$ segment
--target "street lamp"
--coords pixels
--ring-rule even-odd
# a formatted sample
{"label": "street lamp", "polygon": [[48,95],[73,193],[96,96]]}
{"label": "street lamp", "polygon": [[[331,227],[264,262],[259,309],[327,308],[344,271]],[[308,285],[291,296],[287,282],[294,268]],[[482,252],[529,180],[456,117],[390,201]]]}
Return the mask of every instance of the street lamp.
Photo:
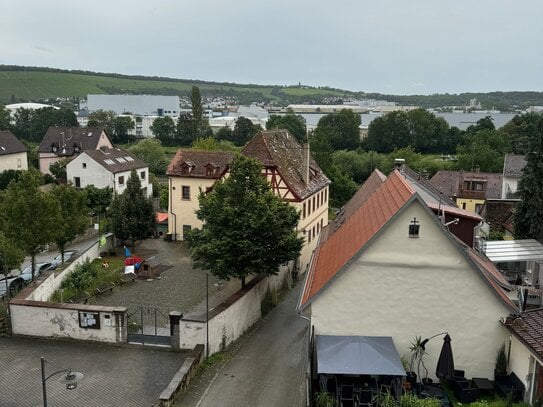
{"label": "street lamp", "polygon": [[[71,369],[63,368],[51,362],[46,361],[44,357],[41,357],[41,368],[43,396],[43,406],[47,407],[47,399],[46,384],[47,380],[56,375],[63,373],[67,373],[58,379],[59,382],[66,385],[66,389],[71,390],[75,389],[84,376],[81,372],[72,371]],[[47,363],[61,368],[47,376],[46,377],[45,366],[46,362]]]}
{"label": "street lamp", "polygon": [[209,274],[210,273],[206,272],[206,361],[209,356]]}

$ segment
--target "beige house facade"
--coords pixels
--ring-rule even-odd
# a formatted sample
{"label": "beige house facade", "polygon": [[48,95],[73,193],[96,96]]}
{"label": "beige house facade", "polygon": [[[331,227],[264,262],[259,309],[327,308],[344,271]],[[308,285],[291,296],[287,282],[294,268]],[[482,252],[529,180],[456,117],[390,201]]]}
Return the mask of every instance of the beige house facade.
{"label": "beige house facade", "polygon": [[7,130],[4,131],[0,130],[0,172],[8,170],[28,170],[28,161],[27,154],[28,148],[9,131]]}
{"label": "beige house facade", "polygon": [[[260,132],[242,149],[242,154],[258,159],[263,165],[262,173],[267,179],[274,193],[295,207],[301,213],[297,231],[305,240],[298,266],[300,271],[304,272],[323,229],[328,223],[329,189],[329,181],[312,158],[308,146],[301,146],[287,130],[273,130]],[[199,208],[198,197],[199,192],[209,190],[217,180],[228,175],[228,165],[234,157],[233,153],[189,150],[179,150],[168,169],[170,197],[169,208],[169,231],[174,239],[184,240],[184,231],[201,227],[201,222],[197,218],[195,212]]]}
{"label": "beige house facade", "polygon": [[[395,171],[379,186],[374,187],[374,192],[334,231],[325,230],[326,237],[319,242],[307,273],[299,308],[310,319],[317,335],[391,336],[400,355],[410,356],[409,348],[416,337],[428,338],[440,332],[448,332],[452,340],[455,368],[464,370],[469,377],[493,377],[496,351],[509,334],[499,321],[516,308],[502,289],[508,284],[488,261],[452,235],[403,176]],[[428,376],[436,380],[435,369],[443,341],[437,338],[427,343],[425,363],[429,368]]]}

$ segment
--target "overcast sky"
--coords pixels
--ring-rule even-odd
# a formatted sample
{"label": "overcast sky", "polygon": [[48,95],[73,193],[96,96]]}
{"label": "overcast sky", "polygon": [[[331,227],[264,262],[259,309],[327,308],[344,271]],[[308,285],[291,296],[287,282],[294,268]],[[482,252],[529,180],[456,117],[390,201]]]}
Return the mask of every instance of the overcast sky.
{"label": "overcast sky", "polygon": [[403,94],[419,94],[524,90],[543,91],[543,0],[335,0],[129,0],[0,0],[0,63],[148,75],[227,82],[288,85],[300,83],[315,86],[328,86],[357,91]]}

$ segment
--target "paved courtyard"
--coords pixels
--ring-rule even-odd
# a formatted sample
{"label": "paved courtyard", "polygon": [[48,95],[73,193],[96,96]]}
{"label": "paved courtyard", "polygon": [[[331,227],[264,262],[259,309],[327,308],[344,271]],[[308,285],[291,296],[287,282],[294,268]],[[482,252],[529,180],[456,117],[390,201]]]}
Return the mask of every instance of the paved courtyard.
{"label": "paved courtyard", "polygon": [[[171,311],[178,311],[185,314],[205,303],[206,289],[206,274],[201,270],[193,269],[189,250],[186,244],[182,242],[166,242],[161,239],[149,239],[137,243],[136,249],[133,254],[143,258],[156,256],[164,270],[159,278],[152,281],[136,280],[132,283],[116,288],[112,292],[90,300],[89,303],[116,306],[126,306],[131,312],[141,306],[148,308],[158,308],[166,315]],[[214,307],[231,294],[240,288],[241,284],[236,280],[225,282],[220,291],[217,285],[218,281],[215,277],[209,276],[209,285],[210,307]]]}
{"label": "paved courtyard", "polygon": [[71,368],[84,374],[84,378],[75,390],[68,390],[58,380],[62,375],[53,376],[47,382],[48,406],[123,407],[127,406],[144,407],[157,406],[159,396],[184,361],[185,354],[148,348],[130,347],[122,347],[74,342],[21,338],[0,337],[0,407],[24,407],[42,406],[42,394],[40,360],[41,355],[54,364],[46,365],[46,375],[63,368]]}

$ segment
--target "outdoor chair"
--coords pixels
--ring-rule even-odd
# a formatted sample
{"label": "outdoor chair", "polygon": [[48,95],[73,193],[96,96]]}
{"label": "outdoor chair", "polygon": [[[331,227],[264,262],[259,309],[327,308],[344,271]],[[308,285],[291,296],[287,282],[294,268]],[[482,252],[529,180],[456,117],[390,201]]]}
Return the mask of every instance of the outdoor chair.
{"label": "outdoor chair", "polygon": [[345,385],[347,384],[342,384],[341,387],[341,396],[340,400],[342,404],[342,405],[347,406],[347,405],[354,406],[354,396],[353,385],[351,384]]}
{"label": "outdoor chair", "polygon": [[494,384],[496,390],[499,395],[503,397],[507,397],[510,392],[512,395],[513,402],[518,402],[522,400],[524,395],[525,390],[525,386],[513,371],[510,375],[495,375],[495,379]]}

